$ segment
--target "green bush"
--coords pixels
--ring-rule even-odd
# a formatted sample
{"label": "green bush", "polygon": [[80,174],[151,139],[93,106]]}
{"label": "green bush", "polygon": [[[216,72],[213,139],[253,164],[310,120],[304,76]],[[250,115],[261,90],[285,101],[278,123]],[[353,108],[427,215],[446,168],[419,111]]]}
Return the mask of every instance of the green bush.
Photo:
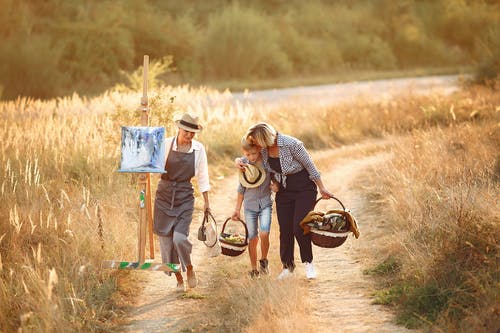
{"label": "green bush", "polygon": [[43,35],[36,35],[22,40],[10,39],[2,43],[0,55],[0,76],[3,87],[3,98],[11,99],[15,98],[19,95],[41,98],[53,96],[55,92],[60,91],[68,84],[69,78],[62,72],[53,71],[57,68],[62,55],[62,48],[52,45],[50,37]]}
{"label": "green bush", "polygon": [[481,59],[476,69],[475,77],[475,81],[479,83],[488,84],[492,84],[494,80],[500,77],[500,23],[497,23],[496,26],[492,27],[486,36],[485,35],[484,41],[482,44]]}
{"label": "green bush", "polygon": [[279,39],[278,33],[268,18],[254,10],[241,7],[236,2],[210,18],[205,36],[202,38],[200,51],[204,66],[207,74],[217,77],[226,78],[257,77],[272,75],[287,74],[291,69],[291,65],[287,56],[280,48],[278,43]]}
{"label": "green bush", "polygon": [[298,33],[293,27],[283,32],[280,41],[281,47],[288,56],[293,66],[294,70],[303,73],[323,73],[326,71],[330,71],[335,68],[342,65],[342,57],[339,49],[336,43],[332,42],[325,43],[324,40],[317,38],[309,38]]}
{"label": "green bush", "polygon": [[391,69],[396,68],[396,60],[389,45],[378,36],[372,35],[352,33],[345,36],[339,44],[343,59],[350,65],[357,67],[366,68]]}

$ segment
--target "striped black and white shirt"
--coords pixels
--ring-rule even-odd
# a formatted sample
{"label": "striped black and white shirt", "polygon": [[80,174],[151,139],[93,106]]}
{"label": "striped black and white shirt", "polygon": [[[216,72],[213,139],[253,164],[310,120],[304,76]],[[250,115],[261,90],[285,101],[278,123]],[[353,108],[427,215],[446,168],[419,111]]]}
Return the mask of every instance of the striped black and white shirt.
{"label": "striped black and white shirt", "polygon": [[261,150],[263,165],[265,169],[275,174],[276,180],[281,183],[286,187],[286,176],[293,174],[306,169],[309,175],[309,178],[313,181],[320,179],[320,174],[313,161],[300,140],[290,136],[277,133],[277,144],[279,148],[279,156],[282,172],[280,173],[270,167],[268,160],[269,156],[267,147]]}

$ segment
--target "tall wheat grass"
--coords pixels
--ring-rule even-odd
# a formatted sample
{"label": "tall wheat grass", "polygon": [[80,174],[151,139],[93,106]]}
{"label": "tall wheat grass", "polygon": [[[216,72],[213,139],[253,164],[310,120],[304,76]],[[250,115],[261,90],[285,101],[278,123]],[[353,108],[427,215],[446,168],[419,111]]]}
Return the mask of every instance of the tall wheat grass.
{"label": "tall wheat grass", "polygon": [[[500,235],[500,193],[498,164],[499,160],[500,133],[499,122],[472,123],[423,131],[419,129],[393,147],[394,160],[373,172],[365,181],[378,186],[369,189],[370,196],[375,199],[372,208],[379,208],[381,218],[387,220],[391,231],[386,247],[390,258],[373,271],[388,274],[386,288],[378,294],[378,302],[399,305],[398,321],[410,327],[433,324],[435,328],[448,332],[492,332],[498,325],[498,256],[498,242]],[[381,270],[382,265],[388,265],[387,270]]]}
{"label": "tall wheat grass", "polygon": [[[137,109],[140,94],[110,91],[98,97],[89,99],[76,96],[45,101],[23,98],[0,104],[0,275],[0,331],[62,332],[67,331],[107,331],[112,320],[122,315],[119,303],[125,292],[120,281],[131,279],[129,274],[102,270],[99,263],[106,259],[134,260],[136,256],[137,208],[136,178],[115,172],[119,165],[120,126],[140,125]],[[318,107],[313,104],[267,109],[258,105],[232,103],[230,92],[182,87],[164,87],[152,93],[150,126],[166,126],[169,135],[173,133],[172,120],[175,115],[185,110],[199,114],[206,129],[197,137],[207,145],[211,176],[224,176],[225,170],[232,169],[231,159],[239,153],[239,139],[249,126],[258,121],[269,121],[280,131],[302,138],[309,148],[331,147],[394,133],[404,133],[413,129],[467,123],[473,134],[477,124],[498,121],[499,95],[486,90],[470,89],[455,96],[407,97],[396,100],[371,103],[362,101],[330,107]],[[277,313],[276,319],[283,317],[292,306],[264,298],[259,304]],[[250,297],[250,290],[260,295],[269,294],[267,286],[236,285],[243,297]],[[243,306],[248,310],[258,302],[232,304],[230,299],[224,299],[224,307],[235,311]],[[241,330],[250,323],[245,319],[234,324]],[[464,188],[476,189],[479,183],[463,183]],[[278,299],[287,289],[273,291]],[[283,327],[284,323],[272,322],[273,327]],[[300,297],[292,294],[291,304]]]}

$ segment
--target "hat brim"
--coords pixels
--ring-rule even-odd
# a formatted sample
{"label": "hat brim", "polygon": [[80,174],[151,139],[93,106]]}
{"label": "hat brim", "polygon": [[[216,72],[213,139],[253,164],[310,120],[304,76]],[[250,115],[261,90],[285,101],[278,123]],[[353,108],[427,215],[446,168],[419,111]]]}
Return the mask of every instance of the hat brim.
{"label": "hat brim", "polygon": [[196,133],[202,131],[203,127],[200,125],[198,125],[198,128],[195,128],[187,126],[181,123],[180,124],[180,120],[176,120],[175,123],[177,127],[185,130],[190,132],[194,132]]}
{"label": "hat brim", "polygon": [[253,166],[257,168],[259,172],[259,176],[255,182],[250,182],[245,176],[245,172],[240,172],[239,176],[239,180],[242,186],[246,188],[254,188],[259,186],[265,181],[266,177],[266,173],[264,169],[260,166],[254,165]]}

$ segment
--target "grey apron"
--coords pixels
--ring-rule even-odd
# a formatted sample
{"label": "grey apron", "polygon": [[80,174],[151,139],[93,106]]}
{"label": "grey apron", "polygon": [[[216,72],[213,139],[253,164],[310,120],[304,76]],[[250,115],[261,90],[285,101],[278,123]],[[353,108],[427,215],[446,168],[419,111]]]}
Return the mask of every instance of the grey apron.
{"label": "grey apron", "polygon": [[195,155],[194,151],[190,153],[177,152],[172,150],[173,144],[173,139],[165,166],[166,173],[162,175],[156,193],[155,201],[154,224],[154,233],[160,236],[167,236],[172,234],[173,230],[188,236],[194,208],[194,191],[191,183],[191,179],[195,174]]}

